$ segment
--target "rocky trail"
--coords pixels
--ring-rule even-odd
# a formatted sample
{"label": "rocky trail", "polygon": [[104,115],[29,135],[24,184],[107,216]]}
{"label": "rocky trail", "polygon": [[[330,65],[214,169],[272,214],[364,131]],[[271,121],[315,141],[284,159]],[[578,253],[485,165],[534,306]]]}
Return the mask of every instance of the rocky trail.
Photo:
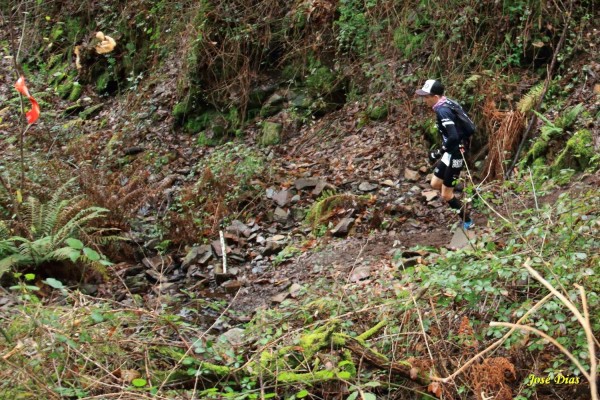
{"label": "rocky trail", "polygon": [[[357,128],[357,119],[353,119],[360,110],[349,110],[340,110],[289,136],[283,144],[264,149],[271,171],[268,182],[260,182],[264,189],[261,197],[254,202],[254,213],[245,219],[235,219],[224,225],[222,231],[226,248],[224,253],[220,237],[214,236],[209,243],[162,255],[152,250],[153,242],[133,232],[132,236],[144,249],[145,256],[137,262],[126,262],[115,265],[119,278],[92,288],[97,296],[112,296],[126,305],[135,303],[132,295],[141,295],[149,307],[156,307],[167,298],[180,298],[184,300],[180,307],[185,308],[188,297],[225,300],[238,315],[241,322],[249,320],[255,310],[276,305],[287,298],[295,298],[301,290],[319,278],[340,279],[367,284],[384,271],[394,274],[394,256],[414,246],[449,247],[456,218],[443,203],[438,193],[429,188],[430,168],[424,155],[403,151],[412,139],[404,126],[391,119]],[[171,175],[172,190],[187,179],[184,174],[207,149],[202,149],[184,163],[180,158],[174,162],[175,168],[154,179],[160,182]],[[338,200],[312,227],[305,216],[313,204],[329,195]],[[171,146],[191,155],[192,146],[173,142]],[[253,146],[259,131],[258,126],[246,140],[246,145]],[[486,230],[485,219],[480,219],[480,231]],[[412,258],[415,254],[406,253],[403,258]]]}

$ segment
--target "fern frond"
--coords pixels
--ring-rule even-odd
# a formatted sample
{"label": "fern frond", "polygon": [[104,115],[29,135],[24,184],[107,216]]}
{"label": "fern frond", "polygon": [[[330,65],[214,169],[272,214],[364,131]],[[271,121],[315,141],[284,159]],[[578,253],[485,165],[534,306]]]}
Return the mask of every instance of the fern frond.
{"label": "fern frond", "polygon": [[537,104],[541,101],[541,97],[544,87],[544,82],[541,82],[531,88],[526,95],[522,97],[517,106],[519,111],[522,113],[526,113],[531,110],[534,109]]}
{"label": "fern frond", "polygon": [[23,222],[27,227],[32,239],[34,238],[39,230],[38,228],[40,224],[41,214],[40,207],[40,203],[38,199],[30,196],[23,204],[22,211],[22,218]]}
{"label": "fern frond", "polygon": [[565,111],[565,113],[556,119],[555,124],[558,127],[564,129],[568,129],[576,120],[580,113],[584,110],[584,106],[580,103],[572,107]]}
{"label": "fern frond", "polygon": [[22,243],[19,247],[19,253],[22,255],[27,255],[30,259],[32,264],[38,265],[43,262],[47,254],[52,251],[52,239],[50,236],[46,236],[39,239],[33,241],[29,241]]}
{"label": "fern frond", "polygon": [[46,235],[51,235],[55,230],[57,226],[57,222],[64,208],[69,204],[69,200],[62,200],[62,201],[50,204],[46,204],[43,210],[44,214],[41,218],[40,224],[41,234]]}
{"label": "fern frond", "polygon": [[70,260],[74,262],[80,257],[80,251],[71,247],[62,247],[52,251],[47,254],[45,258],[49,261],[54,260]]}
{"label": "fern frond", "polygon": [[27,264],[28,257],[18,253],[5,257],[0,260],[0,278],[5,273],[9,271],[11,268]]}
{"label": "fern frond", "polygon": [[105,217],[109,210],[99,207],[89,207],[80,211],[72,218],[68,221],[58,230],[54,236],[57,244],[61,243],[75,232],[79,230],[83,230],[88,222],[92,220]]}
{"label": "fern frond", "polygon": [[0,240],[6,240],[10,236],[10,232],[8,227],[4,221],[0,221]]}
{"label": "fern frond", "polygon": [[56,221],[56,226],[58,227],[62,226],[70,220],[80,211],[85,208],[89,205],[84,198],[85,197],[80,195],[72,198],[59,215]]}

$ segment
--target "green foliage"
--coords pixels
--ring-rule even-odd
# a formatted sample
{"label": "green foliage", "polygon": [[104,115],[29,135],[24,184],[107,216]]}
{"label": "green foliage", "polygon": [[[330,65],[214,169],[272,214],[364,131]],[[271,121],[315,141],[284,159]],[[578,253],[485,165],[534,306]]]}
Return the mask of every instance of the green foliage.
{"label": "green foliage", "polygon": [[[576,196],[565,193],[553,204],[545,205],[538,211],[529,209],[512,212],[512,221],[505,221],[494,236],[501,237],[503,232],[510,233],[501,245],[484,236],[473,248],[457,251],[445,251],[431,260],[431,265],[419,265],[405,269],[405,282],[422,279],[422,285],[443,295],[438,298],[438,305],[442,307],[452,306],[473,309],[480,307],[483,295],[494,305],[490,319],[498,321],[513,321],[524,314],[544,292],[539,283],[530,279],[528,271],[521,266],[527,261],[554,286],[563,290],[567,296],[573,299],[578,296],[574,283],[583,284],[587,291],[589,307],[593,309],[600,305],[597,254],[599,248],[593,232],[596,221],[592,216],[598,212],[597,202],[592,199],[597,195],[590,191]],[[553,299],[527,321],[537,328],[555,338],[568,349],[574,349],[576,353],[584,352],[587,347],[585,337],[577,323],[567,316],[568,312],[558,299]],[[540,339],[529,339],[529,350],[544,350],[544,342]],[[503,329],[489,328],[485,335],[497,338],[504,333]],[[516,346],[523,337],[515,334],[506,343],[507,347]],[[594,329],[600,328],[597,320]],[[513,296],[522,300],[514,302]],[[501,221],[494,221],[495,227]],[[577,372],[571,368],[571,373]]]}
{"label": "green foliage", "polygon": [[544,87],[544,82],[541,82],[529,89],[526,95],[523,96],[519,102],[517,107],[520,112],[526,113],[535,108],[537,104],[541,101],[541,97]]}
{"label": "green foliage", "polygon": [[343,52],[352,52],[360,56],[364,55],[369,47],[370,33],[377,29],[378,25],[372,25],[368,14],[371,9],[377,5],[377,0],[339,0],[338,7],[339,19],[334,23],[337,28],[337,36],[338,48]]}
{"label": "green foliage", "polygon": [[305,79],[305,84],[308,90],[309,94],[316,96],[325,96],[331,93],[335,90],[337,81],[336,74],[329,68],[321,64],[320,60],[310,59],[308,74]]}
{"label": "green foliage", "polygon": [[296,247],[292,246],[286,246],[285,248],[276,255],[272,261],[272,266],[276,266],[296,256],[301,253],[301,250]]}
{"label": "green foliage", "polygon": [[[541,133],[527,154],[525,161],[530,163],[546,154],[550,141],[559,137],[574,124],[578,116],[583,110],[583,104],[579,104],[568,109],[553,122],[549,120],[543,115],[534,111],[538,118],[545,123],[540,129]],[[584,133],[572,141],[570,145],[568,140],[566,147],[561,154],[555,164],[555,172],[562,167],[570,166],[572,167],[577,165],[580,170],[586,169],[590,165],[594,164],[589,162],[594,153],[588,149],[591,142],[591,138],[586,138]],[[566,160],[570,157],[582,161],[579,163]],[[568,155],[574,151],[574,155]]]}
{"label": "green foliage", "polygon": [[572,168],[579,171],[582,171],[588,168],[597,169],[600,164],[594,149],[594,140],[590,131],[585,128],[574,133],[572,137],[567,142],[566,146],[554,163],[552,167],[553,171],[556,172],[565,168]]}
{"label": "green foliage", "polygon": [[[105,231],[92,225],[93,220],[105,218],[108,210],[96,207],[79,208],[79,202],[80,198],[64,199],[67,184],[60,189],[56,191],[48,202],[42,203],[34,197],[30,197],[21,206],[21,214],[25,231],[23,236],[8,236],[5,223],[2,224],[0,240],[0,276],[9,270],[15,268],[31,266],[38,266],[55,261],[82,261],[103,270],[102,266],[111,265],[106,259],[94,250],[75,238],[80,237],[88,241],[93,237],[101,234]],[[104,238],[104,240],[117,240],[114,236]]]}
{"label": "green foliage", "polygon": [[393,38],[394,44],[402,53],[404,57],[408,59],[413,56],[415,52],[421,49],[423,43],[426,38],[426,34],[424,32],[420,33],[416,33],[411,31],[406,25],[402,25],[395,30]]}

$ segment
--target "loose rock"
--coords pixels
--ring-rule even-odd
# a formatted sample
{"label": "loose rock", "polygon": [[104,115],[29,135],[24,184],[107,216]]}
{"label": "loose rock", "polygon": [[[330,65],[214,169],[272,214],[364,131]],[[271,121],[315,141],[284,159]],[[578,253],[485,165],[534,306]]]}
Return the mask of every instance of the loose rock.
{"label": "loose rock", "polygon": [[404,174],[404,178],[409,181],[414,182],[418,182],[416,181],[420,180],[420,173],[411,169],[407,168],[405,168]]}
{"label": "loose rock", "polygon": [[343,218],[336,226],[331,232],[333,236],[340,237],[347,235],[351,227],[355,220],[354,218]]}
{"label": "loose rock", "polygon": [[367,192],[373,191],[379,187],[377,184],[375,184],[368,182],[361,182],[358,188],[360,191]]}

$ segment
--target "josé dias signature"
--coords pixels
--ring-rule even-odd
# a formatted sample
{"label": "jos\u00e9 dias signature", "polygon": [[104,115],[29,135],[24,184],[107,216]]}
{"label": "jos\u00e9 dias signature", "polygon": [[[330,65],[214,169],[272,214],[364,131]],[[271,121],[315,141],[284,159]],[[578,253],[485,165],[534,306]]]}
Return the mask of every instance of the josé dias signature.
{"label": "jos\u00e9 dias signature", "polygon": [[565,376],[559,373],[558,375],[554,376],[554,378],[537,376],[533,374],[530,374],[527,379],[528,379],[527,386],[543,385],[554,384],[580,384],[580,377]]}

